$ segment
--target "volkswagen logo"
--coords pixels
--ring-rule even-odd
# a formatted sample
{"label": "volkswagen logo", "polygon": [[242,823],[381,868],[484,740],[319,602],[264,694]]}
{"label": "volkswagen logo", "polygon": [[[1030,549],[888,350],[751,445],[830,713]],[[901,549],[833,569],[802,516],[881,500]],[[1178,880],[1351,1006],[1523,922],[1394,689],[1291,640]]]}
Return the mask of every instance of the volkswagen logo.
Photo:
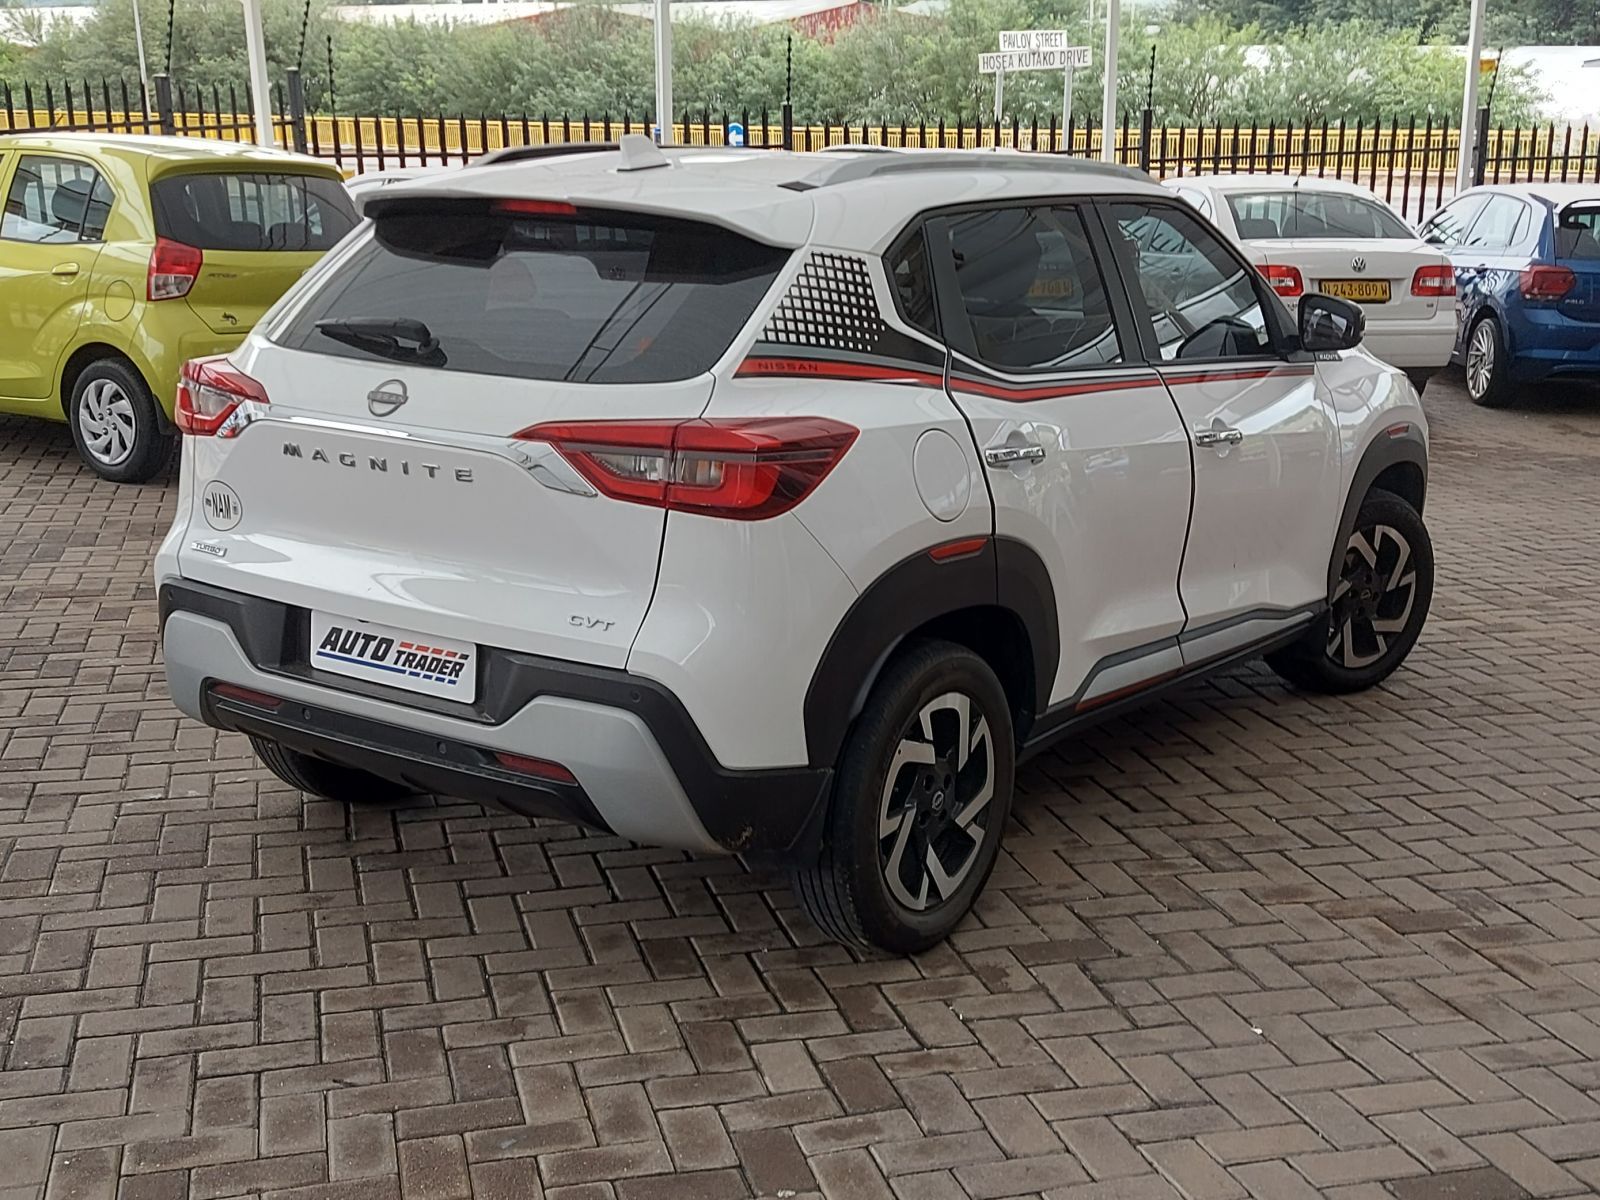
{"label": "volkswagen logo", "polygon": [[367,394],[368,409],[374,416],[382,418],[390,416],[408,401],[408,393],[405,383],[397,378],[383,382]]}
{"label": "volkswagen logo", "polygon": [[1364,257],[1356,256],[1351,260],[1351,266],[1353,271],[1359,273],[1365,272],[1367,268],[1367,263]]}

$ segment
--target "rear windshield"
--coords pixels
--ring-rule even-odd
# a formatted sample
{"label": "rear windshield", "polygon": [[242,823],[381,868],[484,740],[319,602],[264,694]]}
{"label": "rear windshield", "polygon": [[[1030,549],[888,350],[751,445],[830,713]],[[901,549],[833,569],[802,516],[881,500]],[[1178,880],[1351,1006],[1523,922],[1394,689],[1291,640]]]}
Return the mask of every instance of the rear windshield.
{"label": "rear windshield", "polygon": [[322,286],[278,340],[290,348],[352,358],[412,362],[454,371],[541,380],[602,383],[651,383],[686,379],[709,370],[751,316],[790,253],[698,222],[612,213],[553,216],[494,215],[474,206],[381,217],[373,238]]}
{"label": "rear windshield", "polygon": [[1564,259],[1600,259],[1600,204],[1570,205],[1561,211],[1556,230],[1556,257]]}
{"label": "rear windshield", "polygon": [[1358,197],[1336,193],[1297,190],[1230,194],[1226,198],[1242,240],[1304,239],[1362,239],[1385,238],[1410,239],[1416,235],[1381,204]]}
{"label": "rear windshield", "polygon": [[339,180],[318,176],[284,173],[189,173],[163,176],[151,185],[156,230],[160,236],[205,250],[230,251],[323,251],[335,245],[358,222],[351,202]]}

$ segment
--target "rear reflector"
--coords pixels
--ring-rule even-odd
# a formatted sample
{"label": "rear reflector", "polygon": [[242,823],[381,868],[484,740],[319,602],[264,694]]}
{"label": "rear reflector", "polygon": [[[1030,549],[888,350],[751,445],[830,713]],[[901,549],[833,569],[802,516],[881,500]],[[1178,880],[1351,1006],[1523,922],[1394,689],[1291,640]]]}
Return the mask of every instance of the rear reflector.
{"label": "rear reflector", "polygon": [[1303,277],[1299,269],[1291,265],[1279,264],[1267,264],[1259,267],[1259,272],[1279,296],[1290,297],[1297,297],[1305,293]]}
{"label": "rear reflector", "polygon": [[1438,297],[1455,296],[1456,290],[1453,269],[1447,265],[1434,265],[1419,267],[1414,275],[1411,286],[1411,295],[1421,297]]}
{"label": "rear reflector", "polygon": [[944,543],[929,550],[929,555],[935,562],[943,562],[975,554],[983,550],[989,540],[986,535]]}
{"label": "rear reflector", "polygon": [[497,763],[505,769],[552,782],[569,785],[577,785],[577,779],[567,768],[557,763],[542,759],[496,751],[492,753]]}
{"label": "rear reflector", "polygon": [[792,509],[822,482],[857,438],[859,430],[840,422],[814,416],[650,421],[603,421],[538,424],[513,435],[520,440],[550,442],[598,491],[611,498],[702,515],[750,521],[771,517]]}
{"label": "rear reflector", "polygon": [[234,368],[224,355],[190,360],[182,368],[173,419],[181,432],[192,436],[229,438],[237,436],[245,423],[243,419],[234,420],[242,403],[247,401],[264,405],[269,403],[269,397],[260,383]]}
{"label": "rear reflector", "polygon": [[168,239],[158,237],[149,261],[147,276],[147,300],[158,301],[185,297],[191,290],[203,264],[203,253],[200,249]]}
{"label": "rear reflector", "polygon": [[1559,300],[1571,292],[1576,285],[1576,275],[1566,267],[1547,265],[1532,265],[1522,270],[1520,277],[1520,293],[1526,299],[1536,301]]}
{"label": "rear reflector", "polygon": [[217,682],[210,686],[210,692],[217,697],[241,702],[264,708],[275,709],[281,706],[283,699],[272,695],[229,683]]}

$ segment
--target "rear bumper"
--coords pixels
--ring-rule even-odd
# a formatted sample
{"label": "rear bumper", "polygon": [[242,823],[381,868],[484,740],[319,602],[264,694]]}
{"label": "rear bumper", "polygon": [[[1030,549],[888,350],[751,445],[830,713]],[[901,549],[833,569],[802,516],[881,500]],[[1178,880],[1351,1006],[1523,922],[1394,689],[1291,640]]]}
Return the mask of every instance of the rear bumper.
{"label": "rear bumper", "polygon": [[[758,861],[803,862],[816,854],[832,771],[807,767],[738,771],[721,767],[678,699],[654,682],[621,672],[484,648],[479,703],[470,707],[327,675],[304,664],[305,612],[287,605],[206,585],[171,581],[160,587],[163,652],[171,696],[182,711],[212,726],[272,738],[294,749],[430,791],[580,823],[639,842],[705,852],[742,853]],[[547,760],[568,768],[578,785],[546,782],[503,769],[493,755],[497,751]],[[283,700],[273,708],[219,695],[212,687],[226,682]]]}
{"label": "rear bumper", "polygon": [[1456,337],[1456,321],[1453,308],[1442,308],[1433,318],[1414,320],[1369,320],[1363,338],[1363,346],[1377,358],[1391,366],[1418,369],[1439,369],[1447,365],[1450,360]]}
{"label": "rear bumper", "polygon": [[1512,378],[1524,383],[1553,375],[1600,375],[1600,323],[1575,320],[1555,307],[1525,304],[1508,314]]}

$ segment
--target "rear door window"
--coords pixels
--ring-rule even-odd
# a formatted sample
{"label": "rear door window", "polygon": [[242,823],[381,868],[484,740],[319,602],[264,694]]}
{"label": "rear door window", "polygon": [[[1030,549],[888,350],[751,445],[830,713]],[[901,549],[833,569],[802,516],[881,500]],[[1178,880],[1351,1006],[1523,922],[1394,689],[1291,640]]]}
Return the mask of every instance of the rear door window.
{"label": "rear door window", "polygon": [[332,248],[358,221],[351,202],[340,181],[320,176],[283,173],[231,173],[197,172],[162,176],[150,186],[157,235],[204,250],[231,251],[322,251]]}
{"label": "rear door window", "polygon": [[933,227],[948,240],[955,267],[955,274],[978,359],[992,366],[1011,371],[1059,371],[1121,361],[1122,352],[1108,303],[1103,278],[1079,210],[1068,206],[1004,207],[938,219]]}
{"label": "rear door window", "polygon": [[21,156],[6,194],[4,214],[0,218],[0,238],[15,241],[52,244],[102,241],[114,196],[109,186],[93,166],[76,160],[37,155]]}
{"label": "rear door window", "polygon": [[410,362],[452,371],[578,383],[651,383],[689,379],[710,369],[751,317],[791,253],[700,222],[612,212],[575,215],[498,215],[473,204],[379,217],[372,237],[304,306],[278,340],[290,348],[343,357]]}

